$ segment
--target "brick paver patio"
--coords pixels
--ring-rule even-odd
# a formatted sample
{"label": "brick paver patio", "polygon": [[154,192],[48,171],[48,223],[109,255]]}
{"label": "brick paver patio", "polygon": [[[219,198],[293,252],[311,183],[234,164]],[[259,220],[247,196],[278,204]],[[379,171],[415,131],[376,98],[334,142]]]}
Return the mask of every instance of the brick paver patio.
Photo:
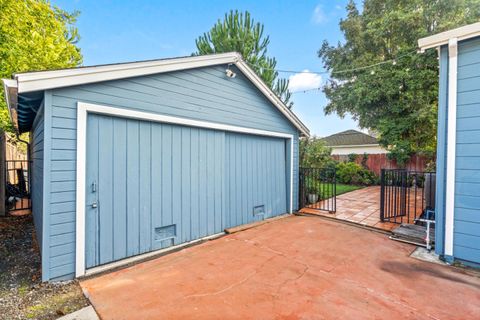
{"label": "brick paver patio", "polygon": [[337,196],[336,205],[336,212],[332,213],[308,208],[304,208],[299,211],[302,213],[314,214],[351,222],[376,228],[389,231],[399,226],[399,224],[388,222],[380,222],[380,186],[372,186],[350,192]]}

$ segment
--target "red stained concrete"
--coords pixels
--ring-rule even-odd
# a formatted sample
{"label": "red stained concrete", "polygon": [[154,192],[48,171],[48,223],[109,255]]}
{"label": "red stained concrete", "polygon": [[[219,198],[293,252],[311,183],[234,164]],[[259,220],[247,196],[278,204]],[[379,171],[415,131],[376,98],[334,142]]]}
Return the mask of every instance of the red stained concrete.
{"label": "red stained concrete", "polygon": [[293,216],[192,247],[106,275],[82,281],[81,284],[102,319],[480,319],[480,279],[450,267],[419,261],[408,256],[415,247],[390,240],[385,235],[317,217]]}

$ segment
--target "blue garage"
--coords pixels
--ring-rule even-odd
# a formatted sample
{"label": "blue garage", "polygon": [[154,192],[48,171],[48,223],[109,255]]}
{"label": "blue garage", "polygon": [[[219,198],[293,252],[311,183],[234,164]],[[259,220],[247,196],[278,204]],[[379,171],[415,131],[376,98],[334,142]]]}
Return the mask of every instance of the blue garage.
{"label": "blue garage", "polygon": [[180,246],[221,234],[224,229],[288,213],[297,209],[298,175],[298,137],[310,135],[308,130],[247,65],[237,53],[221,54],[15,74],[13,79],[4,79],[6,97],[13,123],[19,132],[30,132],[30,150],[32,185],[32,202],[35,228],[42,255],[42,276],[44,281],[67,279],[86,275],[156,254],[161,250]]}
{"label": "blue garage", "polygon": [[480,266],[480,22],[427,37],[419,40],[419,47],[423,50],[436,47],[439,52],[440,67],[438,117],[437,162],[436,217],[436,253],[442,256],[448,262],[458,261],[468,265]]}

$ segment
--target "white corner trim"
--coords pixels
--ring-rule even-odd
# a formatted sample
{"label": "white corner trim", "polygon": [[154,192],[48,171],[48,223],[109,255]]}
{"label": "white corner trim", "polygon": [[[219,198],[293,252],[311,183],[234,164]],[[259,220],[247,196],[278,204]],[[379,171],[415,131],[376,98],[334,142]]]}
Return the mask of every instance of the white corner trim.
{"label": "white corner trim", "polygon": [[480,35],[480,22],[475,23],[471,24],[465,26],[450,30],[420,39],[418,41],[418,46],[422,52],[427,49],[449,44],[450,39],[457,39],[457,41],[460,41],[475,37]]}
{"label": "white corner trim", "polygon": [[448,66],[448,98],[447,149],[446,187],[446,195],[445,226],[445,250],[444,255],[453,256],[454,226],[455,198],[456,143],[456,124],[457,118],[456,114],[457,110],[457,60],[458,42],[456,38],[448,40],[449,63]]}
{"label": "white corner trim", "polygon": [[77,141],[76,164],[76,266],[75,270],[76,278],[85,275],[85,247],[86,207],[85,183],[86,177],[86,148],[87,106],[81,103],[77,103]]}
{"label": "white corner trim", "polygon": [[108,115],[132,119],[189,126],[217,130],[264,136],[283,138],[290,140],[290,192],[289,213],[293,213],[293,201],[294,135],[292,134],[256,129],[211,122],[183,118],[121,108],[105,106],[81,102],[77,102],[77,124],[76,179],[76,258],[75,274],[77,278],[86,275],[85,255],[86,201],[85,189],[86,171],[86,155],[87,117],[89,113]]}

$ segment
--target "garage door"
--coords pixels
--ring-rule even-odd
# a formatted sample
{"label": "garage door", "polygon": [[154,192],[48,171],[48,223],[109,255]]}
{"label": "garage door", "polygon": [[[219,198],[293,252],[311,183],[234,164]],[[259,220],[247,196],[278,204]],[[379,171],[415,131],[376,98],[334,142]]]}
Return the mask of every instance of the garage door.
{"label": "garage door", "polygon": [[86,219],[86,267],[89,268],[166,247],[179,244],[222,232],[225,228],[284,213],[287,209],[285,157],[285,140],[281,139],[241,134],[228,133],[220,131],[91,114],[87,120]]}

